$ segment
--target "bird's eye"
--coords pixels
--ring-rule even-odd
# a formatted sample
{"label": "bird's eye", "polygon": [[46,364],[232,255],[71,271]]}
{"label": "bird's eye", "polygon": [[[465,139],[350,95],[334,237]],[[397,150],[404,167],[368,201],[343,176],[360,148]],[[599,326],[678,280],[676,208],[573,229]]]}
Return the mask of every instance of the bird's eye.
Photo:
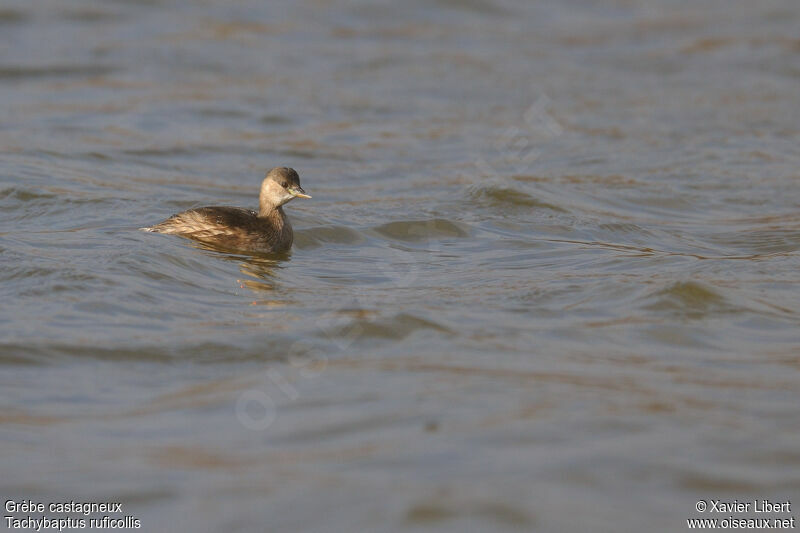
{"label": "bird's eye", "polygon": [[284,182],[280,185],[284,188],[287,188],[288,186],[288,182]]}

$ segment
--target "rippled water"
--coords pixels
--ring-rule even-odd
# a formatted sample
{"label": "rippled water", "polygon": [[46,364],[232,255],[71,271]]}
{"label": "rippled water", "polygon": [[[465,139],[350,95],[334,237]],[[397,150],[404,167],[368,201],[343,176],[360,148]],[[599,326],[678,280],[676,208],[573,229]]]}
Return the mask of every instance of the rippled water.
{"label": "rippled water", "polygon": [[[0,493],[5,499],[121,501],[148,531],[393,531],[398,530],[681,531],[699,498],[793,498],[800,487],[799,433],[800,305],[800,6],[792,0],[763,2],[438,0],[434,2],[121,0],[100,1],[10,0],[0,10],[0,406]],[[276,165],[295,167],[312,199],[288,204],[297,239],[290,257],[223,254],[183,239],[135,231],[190,206],[221,204],[254,207],[263,172]]]}

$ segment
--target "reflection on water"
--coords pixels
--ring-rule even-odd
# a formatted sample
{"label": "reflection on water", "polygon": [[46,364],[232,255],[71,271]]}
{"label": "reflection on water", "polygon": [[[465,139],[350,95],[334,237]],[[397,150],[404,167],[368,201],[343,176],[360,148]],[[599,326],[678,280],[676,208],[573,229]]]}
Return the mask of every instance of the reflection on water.
{"label": "reflection on water", "polygon": [[[0,8],[0,367],[2,494],[39,501],[120,501],[148,530],[209,531],[507,530],[638,531],[681,529],[698,499],[790,499],[800,486],[797,421],[800,153],[798,7],[792,1],[677,4],[658,0],[599,3],[450,0],[428,3],[192,1],[11,2]],[[254,177],[277,165],[298,168],[315,199],[286,209],[296,232],[293,250],[283,255],[249,254],[135,229],[200,204],[253,206]]]}

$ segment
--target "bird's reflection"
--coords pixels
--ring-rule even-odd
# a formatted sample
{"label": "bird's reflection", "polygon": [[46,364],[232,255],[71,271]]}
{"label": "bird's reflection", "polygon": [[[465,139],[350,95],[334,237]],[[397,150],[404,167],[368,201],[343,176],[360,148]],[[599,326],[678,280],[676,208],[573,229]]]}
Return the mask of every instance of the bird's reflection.
{"label": "bird's reflection", "polygon": [[242,288],[248,288],[252,290],[261,292],[274,290],[277,285],[275,278],[277,270],[283,268],[284,263],[290,260],[291,252],[274,252],[270,253],[258,252],[228,248],[198,241],[188,240],[191,246],[211,256],[225,260],[239,263],[239,271],[250,279],[237,280]]}

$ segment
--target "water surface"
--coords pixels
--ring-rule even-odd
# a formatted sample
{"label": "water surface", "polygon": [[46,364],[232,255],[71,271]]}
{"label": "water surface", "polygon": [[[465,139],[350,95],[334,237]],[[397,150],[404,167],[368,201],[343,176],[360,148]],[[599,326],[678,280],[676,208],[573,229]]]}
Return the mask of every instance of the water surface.
{"label": "water surface", "polygon": [[[0,10],[0,166],[0,495],[42,501],[122,501],[147,530],[206,531],[679,531],[700,498],[793,498],[800,487],[798,376],[800,365],[800,43],[796,2],[539,1],[443,0],[435,2],[201,1],[9,1]],[[279,258],[216,252],[179,238],[136,231],[182,209],[211,204],[254,206],[264,171],[277,165],[295,167],[312,199],[288,204],[297,238],[291,256]]]}

